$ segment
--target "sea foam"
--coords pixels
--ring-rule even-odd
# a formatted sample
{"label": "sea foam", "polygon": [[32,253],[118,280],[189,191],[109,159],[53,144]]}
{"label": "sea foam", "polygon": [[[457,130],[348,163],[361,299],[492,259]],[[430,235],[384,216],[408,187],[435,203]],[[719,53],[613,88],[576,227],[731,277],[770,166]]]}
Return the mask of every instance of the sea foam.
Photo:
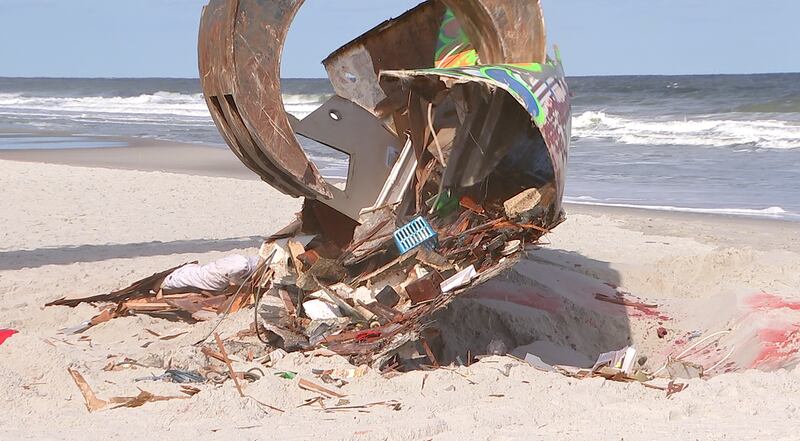
{"label": "sea foam", "polygon": [[687,146],[732,147],[740,146],[765,149],[800,149],[800,124],[787,121],[769,120],[745,120],[741,121],[725,119],[701,119],[697,118],[681,120],[641,119],[629,118],[607,114],[601,111],[587,111],[573,117],[573,136],[579,138],[609,139],[622,144],[647,145],[676,145]]}

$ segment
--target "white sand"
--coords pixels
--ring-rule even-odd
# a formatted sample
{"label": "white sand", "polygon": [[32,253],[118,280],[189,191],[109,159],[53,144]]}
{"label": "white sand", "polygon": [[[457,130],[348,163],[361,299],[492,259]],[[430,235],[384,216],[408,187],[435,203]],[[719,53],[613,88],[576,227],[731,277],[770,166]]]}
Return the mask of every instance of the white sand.
{"label": "white sand", "polygon": [[[194,398],[89,414],[66,368],[78,368],[101,397],[137,394],[137,387],[164,395],[179,395],[177,385],[132,380],[162,371],[164,366],[195,367],[206,360],[192,344],[207,333],[214,323],[190,325],[141,316],[118,319],[87,331],[88,339],[58,335],[56,329],[77,324],[97,313],[93,306],[42,309],[43,303],[63,296],[95,294],[118,288],[144,276],[190,260],[206,261],[233,252],[253,252],[258,236],[271,233],[292,219],[300,204],[257,181],[0,161],[0,327],[21,331],[0,347],[0,401],[4,409],[0,429],[0,440],[45,439],[296,439],[348,440],[575,439],[800,439],[800,369],[765,372],[747,370],[690,382],[689,389],[668,399],[657,390],[595,379],[580,381],[538,371],[508,358],[494,358],[452,371],[414,372],[387,380],[374,372],[342,388],[352,405],[397,399],[402,405],[400,411],[376,406],[367,412],[322,413],[318,406],[297,408],[314,395],[264,369],[267,378],[246,386],[247,393],[259,401],[285,409],[283,414],[263,410],[253,399],[240,399],[230,381],[219,387],[207,386]],[[753,294],[764,291],[787,298],[800,294],[798,226],[776,222],[573,207],[569,220],[547,239],[551,242],[518,270],[535,278],[540,292],[560,294],[586,336],[575,347],[598,347],[603,333],[621,329],[615,320],[627,319],[629,337],[654,359],[671,352],[672,339],[686,331],[734,330],[723,345],[737,349],[732,359],[748,364],[757,356],[746,339],[777,323],[789,326],[800,322],[793,308],[744,307]],[[662,341],[652,334],[659,319],[623,315],[591,302],[595,288],[614,290],[604,283],[620,286],[647,301],[659,303],[659,311],[670,316],[670,336]],[[345,365],[343,359],[292,355],[278,365],[319,383],[309,370]],[[245,311],[222,324],[223,338],[249,326],[251,312]],[[153,368],[104,372],[102,367],[127,356]],[[559,333],[558,320],[531,312],[533,320],[518,326],[551,326]],[[782,364],[795,366],[793,347],[782,347]],[[501,309],[508,303],[484,298],[475,302]],[[174,340],[161,341],[144,328],[165,336],[190,331]]]}

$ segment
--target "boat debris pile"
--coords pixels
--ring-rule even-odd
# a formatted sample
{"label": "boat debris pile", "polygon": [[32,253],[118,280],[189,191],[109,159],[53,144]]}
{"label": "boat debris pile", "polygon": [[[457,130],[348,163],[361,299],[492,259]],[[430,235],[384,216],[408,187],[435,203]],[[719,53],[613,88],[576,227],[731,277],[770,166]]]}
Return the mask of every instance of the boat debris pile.
{"label": "boat debris pile", "polygon": [[[554,59],[547,56],[543,17],[539,2],[430,0],[397,18],[382,23],[334,52],[323,61],[336,95],[301,121],[284,111],[280,86],[280,54],[292,20],[303,2],[240,2],[212,0],[204,11],[200,35],[200,77],[212,117],[233,152],[265,181],[287,194],[306,198],[297,222],[269,238],[260,256],[267,265],[257,284],[268,293],[261,301],[282,300],[288,315],[266,320],[268,333],[290,350],[324,345],[359,361],[380,365],[400,363],[394,355],[429,329],[430,315],[471,286],[497,275],[512,265],[522,252],[564,219],[561,207],[571,120],[570,99],[558,50]],[[346,182],[327,182],[304,148],[333,150],[349,158]]]}
{"label": "boat debris pile", "polygon": [[[74,306],[82,302],[111,302],[115,305],[70,331],[75,333],[122,315],[142,313],[203,321],[257,304],[263,330],[273,345],[292,351],[324,346],[361,364],[413,368],[415,362],[397,355],[420,342],[428,359],[436,356],[424,334],[436,335],[430,317],[463,292],[509,269],[523,253],[565,218],[561,206],[570,129],[570,102],[560,58],[548,58],[541,6],[536,2],[430,0],[376,27],[335,51],[323,61],[336,95],[302,121],[284,112],[280,87],[280,52],[289,27],[302,2],[247,2],[212,0],[204,10],[199,43],[201,82],[214,121],[234,153],[269,184],[290,195],[306,198],[296,221],[266,240],[256,263],[244,258],[211,263],[208,268],[191,264],[156,274],[120,291],[103,296],[57,301],[50,304]],[[346,182],[327,182],[302,146],[333,149],[350,157]]]}
{"label": "boat debris pile", "polygon": [[[553,59],[547,55],[542,9],[538,1],[476,0],[429,0],[393,20],[386,21],[340,48],[323,61],[336,95],[302,121],[285,112],[280,91],[280,60],[285,37],[302,1],[265,2],[213,0],[204,8],[199,41],[200,78],[209,109],[222,136],[239,159],[266,182],[290,196],[306,198],[295,222],[266,239],[255,262],[243,257],[202,267],[190,263],[155,274],[119,291],[81,299],[61,299],[49,305],[75,306],[81,303],[112,303],[102,313],[65,332],[76,333],[128,314],[148,314],[177,320],[208,321],[255,305],[255,333],[272,347],[288,352],[323,348],[348,358],[355,365],[369,365],[382,371],[400,371],[438,364],[437,332],[431,316],[465,291],[504,272],[564,218],[562,205],[571,119],[570,97],[557,48]],[[333,150],[348,157],[349,165],[345,182],[327,181],[304,148]],[[243,266],[225,271],[237,261]]]}

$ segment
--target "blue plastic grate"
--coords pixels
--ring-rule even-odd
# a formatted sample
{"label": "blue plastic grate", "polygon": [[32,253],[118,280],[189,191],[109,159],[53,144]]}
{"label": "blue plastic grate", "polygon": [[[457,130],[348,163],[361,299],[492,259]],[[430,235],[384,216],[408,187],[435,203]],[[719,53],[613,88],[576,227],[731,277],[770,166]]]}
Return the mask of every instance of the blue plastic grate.
{"label": "blue plastic grate", "polygon": [[394,240],[401,254],[404,254],[417,247],[423,245],[432,248],[436,243],[437,234],[423,217],[417,217],[404,226],[400,228],[393,234]]}

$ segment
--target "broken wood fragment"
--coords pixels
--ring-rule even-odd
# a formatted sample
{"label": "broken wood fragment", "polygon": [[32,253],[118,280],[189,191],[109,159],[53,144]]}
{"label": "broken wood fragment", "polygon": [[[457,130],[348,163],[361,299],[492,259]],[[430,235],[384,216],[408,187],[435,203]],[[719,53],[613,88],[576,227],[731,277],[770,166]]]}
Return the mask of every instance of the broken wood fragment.
{"label": "broken wood fragment", "polygon": [[81,374],[72,368],[68,368],[69,373],[73,379],[84,398],[86,406],[89,412],[95,412],[107,408],[111,404],[104,400],[99,399]]}
{"label": "broken wood fragment", "polygon": [[427,356],[435,368],[439,368],[440,366],[439,362],[438,361],[430,347],[426,339],[422,338],[423,339],[420,339],[422,345],[425,351]]}
{"label": "broken wood fragment", "polygon": [[207,347],[203,347],[201,350],[202,353],[210,358],[213,358],[221,362],[226,363],[225,358],[221,353],[213,351],[213,350]]}
{"label": "broken wood fragment", "polygon": [[299,242],[293,239],[288,241],[287,246],[289,249],[292,261],[294,265],[296,271],[299,276],[304,272],[304,268],[302,263],[300,259],[300,256],[305,253],[305,249],[303,245]]}
{"label": "broken wood fragment", "polygon": [[146,391],[140,389],[140,393],[135,397],[113,397],[108,400],[103,400],[97,397],[95,393],[91,388],[82,375],[74,369],[68,367],[69,372],[84,398],[86,407],[90,413],[112,408],[113,409],[124,407],[133,408],[142,406],[147,403],[180,399],[186,399],[190,397],[178,396],[158,396]]}
{"label": "broken wood fragment", "polygon": [[227,354],[223,343],[218,333],[214,332],[214,336],[220,352],[219,352],[221,356],[229,371],[230,376],[234,382],[237,389],[241,397],[246,397],[239,382],[238,377],[236,373],[233,368],[232,363]]}
{"label": "broken wood fragment", "polygon": [[64,306],[75,307],[82,303],[107,302],[119,302],[129,300],[137,297],[152,296],[151,291],[158,291],[165,278],[178,269],[190,264],[197,264],[198,261],[183,264],[155,274],[140,280],[123,289],[106,294],[92,296],[83,298],[71,299],[63,298],[49,303],[44,306]]}
{"label": "broken wood fragment", "polygon": [[158,396],[144,390],[140,390],[140,394],[135,397],[118,397],[112,398],[112,401],[123,401],[119,405],[112,407],[115,409],[124,407],[127,408],[133,408],[140,407],[148,403],[191,398],[188,396]]}
{"label": "broken wood fragment", "polygon": [[326,396],[329,398],[343,398],[347,396],[331,390],[307,380],[301,378],[298,384],[301,389],[313,392],[316,392]]}
{"label": "broken wood fragment", "polygon": [[640,302],[628,300],[622,297],[616,298],[605,295],[600,293],[596,293],[595,296],[597,300],[620,305],[637,308],[637,309],[644,308],[649,309],[653,309],[659,306],[655,304],[647,304]]}
{"label": "broken wood fragment", "polygon": [[288,292],[283,289],[278,289],[278,293],[281,299],[284,303],[287,313],[291,316],[297,316],[297,309],[291,299]]}

